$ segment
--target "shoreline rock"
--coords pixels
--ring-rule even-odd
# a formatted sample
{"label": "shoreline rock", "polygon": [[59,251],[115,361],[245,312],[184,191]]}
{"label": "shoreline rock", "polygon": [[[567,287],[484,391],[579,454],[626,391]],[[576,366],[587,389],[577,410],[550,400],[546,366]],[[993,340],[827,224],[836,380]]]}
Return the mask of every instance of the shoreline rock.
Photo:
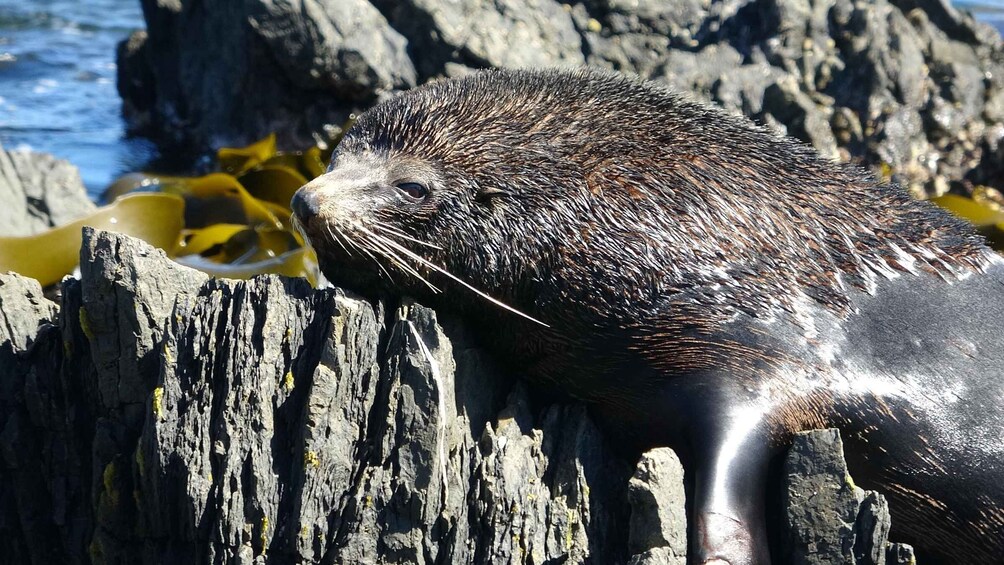
{"label": "shoreline rock", "polygon": [[0,146],[0,232],[0,236],[22,236],[31,235],[68,222],[85,215],[96,208],[89,198],[77,168],[67,161],[42,153],[15,150],[9,151]]}
{"label": "shoreline rock", "polygon": [[[214,279],[170,261],[160,251],[127,236],[87,229],[84,235],[81,279],[64,280],[60,308],[43,298],[37,283],[13,274],[0,274],[0,535],[0,555],[19,563],[117,563],[238,562],[242,563],[521,562],[684,563],[686,544],[684,474],[670,449],[650,451],[637,463],[613,449],[580,403],[542,400],[475,346],[459,323],[416,304],[377,305],[336,289],[314,291],[304,280],[265,276],[248,281]],[[799,535],[777,550],[788,556],[797,547],[853,547],[857,563],[882,563],[889,524],[888,509],[878,494],[851,491],[853,513],[840,500],[814,496],[821,491],[845,492],[847,480],[838,434],[831,430],[806,433],[789,455],[787,529]],[[820,552],[802,552],[792,563],[833,563]]]}
{"label": "shoreline rock", "polygon": [[284,147],[302,148],[341,126],[346,118],[393,92],[439,77],[499,66],[593,65],[656,80],[813,144],[822,154],[863,164],[921,196],[968,190],[977,184],[1004,188],[1004,46],[997,31],[954,9],[947,0],[879,0],[875,2],[784,0],[693,0],[669,4],[653,0],[536,0],[532,2],[464,0],[445,4],[432,0],[352,0],[351,7],[329,0],[300,0],[290,3],[251,1],[235,11],[213,4],[195,10],[193,0],[143,0],[148,27],[119,46],[120,92],[129,129],[168,144],[202,151],[243,144],[276,130]]}

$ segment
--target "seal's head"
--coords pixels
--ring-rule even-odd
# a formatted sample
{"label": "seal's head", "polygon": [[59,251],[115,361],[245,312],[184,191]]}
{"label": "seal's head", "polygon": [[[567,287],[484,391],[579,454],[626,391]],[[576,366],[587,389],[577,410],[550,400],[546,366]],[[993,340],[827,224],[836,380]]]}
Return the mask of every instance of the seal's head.
{"label": "seal's head", "polygon": [[[635,84],[625,79],[592,73],[562,74],[551,72],[487,72],[457,80],[438,82],[407,92],[362,114],[339,144],[327,172],[298,190],[291,205],[300,227],[317,250],[324,274],[334,283],[363,291],[388,287],[424,300],[444,286],[460,284],[445,272],[504,302],[520,301],[535,282],[545,282],[536,274],[569,247],[568,232],[574,232],[576,241],[586,235],[591,193],[585,173],[586,162],[624,151],[623,144],[596,135],[617,104],[601,91]],[[488,304],[468,289],[449,298]],[[577,100],[584,87],[595,93]],[[620,158],[626,166],[631,157]]]}

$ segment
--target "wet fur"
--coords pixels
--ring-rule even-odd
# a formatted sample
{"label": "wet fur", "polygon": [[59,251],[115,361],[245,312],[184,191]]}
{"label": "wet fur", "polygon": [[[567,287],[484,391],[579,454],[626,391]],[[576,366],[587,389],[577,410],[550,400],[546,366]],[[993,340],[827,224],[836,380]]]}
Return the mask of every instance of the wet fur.
{"label": "wet fur", "polygon": [[[765,462],[796,431],[833,424],[844,428],[866,475],[891,497],[898,525],[911,541],[964,539],[973,544],[966,559],[985,560],[1001,556],[1004,527],[1001,435],[977,441],[978,429],[1002,417],[1000,366],[999,314],[962,321],[985,301],[1004,298],[1002,269],[971,228],[927,203],[914,201],[898,187],[881,184],[860,168],[831,163],[799,144],[717,109],[694,104],[656,86],[605,73],[493,71],[416,88],[363,114],[340,144],[328,173],[301,190],[320,201],[318,218],[303,222],[329,279],[361,290],[380,288],[461,312],[482,329],[487,343],[534,377],[591,402],[642,444],[669,444],[681,453],[697,492],[691,527],[691,559],[722,557],[737,563],[764,562],[761,480]],[[385,258],[347,253],[333,240],[332,225],[348,238],[367,239],[358,228],[376,220],[440,249],[398,239],[398,243],[550,327],[544,328],[487,303],[428,269],[415,268],[445,294],[437,294]],[[403,202],[392,185],[408,175],[428,184],[432,193],[422,203]],[[970,438],[939,436],[939,419],[973,417]],[[960,384],[979,392],[977,405],[947,403],[944,390]],[[953,339],[968,342],[973,352],[959,356],[946,344]],[[724,449],[742,448],[722,465]]]}

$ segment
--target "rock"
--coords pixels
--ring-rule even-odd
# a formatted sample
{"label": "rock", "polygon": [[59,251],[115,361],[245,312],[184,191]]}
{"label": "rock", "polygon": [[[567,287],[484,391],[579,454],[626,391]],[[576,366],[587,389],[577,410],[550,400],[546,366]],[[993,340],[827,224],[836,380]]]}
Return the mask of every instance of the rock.
{"label": "rock", "polygon": [[7,151],[0,145],[0,203],[0,236],[21,236],[34,234],[53,226],[62,224],[87,214],[96,207],[89,199],[77,169],[66,161],[57,159],[47,154],[24,151]]}
{"label": "rock", "polygon": [[257,37],[261,38],[289,81],[298,89],[326,91],[342,100],[364,102],[387,92],[408,88],[416,84],[415,70],[405,51],[406,39],[388,27],[387,22],[376,8],[364,0],[294,0],[285,2],[251,3],[249,10],[249,21]]}
{"label": "rock", "polygon": [[158,349],[162,345],[166,330],[165,321],[176,308],[176,303],[194,295],[208,278],[205,274],[168,260],[164,251],[129,241],[129,246],[120,236],[86,227],[83,231],[83,240],[80,259],[82,307],[77,316],[89,340],[91,358],[97,372],[97,382],[102,406],[108,410],[120,409],[123,404],[135,404],[144,402],[153,386],[156,372]]}
{"label": "rock", "polygon": [[572,12],[578,31],[583,37],[588,65],[634,73],[649,79],[655,70],[667,64],[666,57],[675,52],[686,52],[698,45],[698,37],[706,28],[707,11],[711,3],[701,0],[692,0],[670,3],[647,0],[606,0],[574,5]]}
{"label": "rock", "polygon": [[[828,429],[797,434],[784,462],[782,481],[782,506],[785,510],[784,541],[786,561],[794,565],[855,564],[869,564],[882,565],[886,560],[887,541],[890,525],[889,507],[881,493],[863,490],[854,485],[843,458],[843,447],[838,430]],[[913,554],[911,547],[895,543],[898,552]]]}
{"label": "rock", "polygon": [[[721,69],[737,67],[745,70],[748,66],[741,66],[742,54],[727,45],[720,46],[714,45],[697,52],[675,51],[668,53],[664,61],[652,74],[653,79],[665,83],[675,90],[691,94],[705,102],[712,103],[715,87],[723,81],[733,81],[732,77],[721,77]],[[725,106],[733,110],[742,110],[742,105]],[[764,66],[757,70],[765,70]]]}
{"label": "rock", "polygon": [[116,50],[116,59],[117,65],[116,74],[117,88],[123,103],[122,114],[126,119],[131,130],[137,132],[148,132],[152,135],[157,135],[156,99],[157,95],[153,70],[149,60],[148,35],[144,29],[132,32],[127,39],[119,43]]}
{"label": "rock", "polygon": [[14,273],[0,273],[0,344],[10,344],[12,354],[24,353],[33,343],[42,325],[55,324],[58,308],[56,304],[44,297],[41,287],[37,281],[23,277]]}
{"label": "rock", "polygon": [[14,274],[0,274],[0,532],[0,561],[7,563],[82,563],[86,558],[86,533],[91,523],[80,495],[86,472],[80,466],[80,444],[76,442],[74,423],[68,414],[83,409],[75,403],[82,399],[74,382],[61,381],[60,374],[64,350],[58,327],[60,317],[55,304],[44,298],[39,283]]}
{"label": "rock", "polygon": [[837,432],[830,430],[820,433],[797,435],[786,460],[783,473],[786,480],[782,492],[782,504],[787,510],[786,538],[788,542],[789,558],[792,563],[849,563],[853,561],[853,551],[855,539],[854,522],[865,494],[851,482],[842,458],[842,443]]}
{"label": "rock", "polygon": [[389,26],[381,14],[365,0],[293,0],[248,2],[237,8],[201,4],[193,0],[142,0],[148,25],[146,36],[133,34],[119,49],[119,89],[124,101],[123,109],[130,131],[152,137],[163,145],[203,150],[224,145],[240,145],[276,131],[284,147],[301,147],[314,144],[324,124],[342,124],[351,112],[371,103],[390,91],[415,85],[415,69],[405,53],[406,40]]}
{"label": "rock", "polygon": [[392,26],[408,38],[411,53],[422,77],[427,78],[442,74],[447,62],[475,68],[496,67],[522,67],[571,66],[584,64],[582,38],[575,28],[570,14],[557,0],[466,0],[462,2],[442,2],[438,0],[374,0],[374,4],[386,14]]}
{"label": "rock", "polygon": [[912,547],[906,544],[895,543],[888,546],[885,559],[887,565],[916,565],[917,561]]}
{"label": "rock", "polygon": [[789,79],[773,83],[765,89],[763,97],[763,112],[786,126],[787,134],[812,145],[823,155],[834,159],[838,158],[837,145],[829,123],[829,116],[806,94],[800,90],[794,80]]}
{"label": "rock", "polygon": [[628,486],[628,496],[631,507],[631,517],[628,544],[629,551],[633,556],[629,563],[640,565],[660,563],[685,565],[687,552],[687,523],[685,510],[684,471],[675,453],[667,448],[658,448],[643,455]]}
{"label": "rock", "polygon": [[[442,330],[433,311],[407,303],[389,315],[370,303],[335,290],[314,292],[305,281],[263,277],[250,281],[212,280],[167,260],[161,252],[129,237],[89,230],[84,235],[82,279],[64,282],[63,316],[60,328],[50,324],[34,357],[20,357],[13,377],[5,371],[0,409],[1,484],[22,490],[0,489],[1,522],[0,550],[27,561],[161,562],[262,559],[303,562],[472,561],[478,555],[546,560],[623,560],[627,523],[626,486],[631,466],[611,451],[581,405],[554,404],[533,410],[525,389],[494,369],[488,357],[470,347],[463,329]],[[30,305],[35,289],[14,276],[0,288],[6,306],[9,293]],[[72,396],[30,394],[40,380],[55,388],[71,387]],[[31,322],[16,325],[17,333],[37,333]],[[53,311],[42,302],[42,317]]]}
{"label": "rock", "polygon": [[856,563],[872,563],[881,564],[885,559],[888,533],[891,525],[888,504],[882,496],[872,491],[867,491],[861,503],[855,525],[855,532],[854,555]]}
{"label": "rock", "polygon": [[[247,281],[211,279],[172,262],[142,241],[89,229],[84,234],[81,280],[65,279],[59,313],[42,296],[38,284],[14,275],[0,275],[0,555],[17,563],[164,563],[213,561],[271,563],[593,562],[684,563],[686,547],[684,475],[678,460],[668,448],[646,452],[631,475],[631,462],[608,444],[581,404],[543,400],[500,370],[472,342],[459,321],[406,301],[389,309],[335,289],[315,291],[303,280],[266,276]],[[890,525],[883,497],[854,488],[846,474],[837,432],[829,430],[799,436],[786,465],[787,543],[796,563],[881,562]],[[893,544],[887,551],[891,563],[911,559],[910,548]]]}
{"label": "rock", "polygon": [[980,40],[980,35],[976,23],[970,15],[959,12],[951,4],[949,0],[892,0],[893,4],[905,13],[917,10],[924,12],[941,29],[948,35],[954,39],[970,43],[974,43]]}

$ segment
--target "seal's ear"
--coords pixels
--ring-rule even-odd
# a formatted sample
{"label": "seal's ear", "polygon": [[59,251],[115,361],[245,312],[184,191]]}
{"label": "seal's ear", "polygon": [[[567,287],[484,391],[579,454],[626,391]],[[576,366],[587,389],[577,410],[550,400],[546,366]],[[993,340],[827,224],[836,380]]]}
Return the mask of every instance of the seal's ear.
{"label": "seal's ear", "polygon": [[475,199],[479,202],[486,202],[497,196],[510,196],[513,194],[508,191],[498,188],[489,187],[481,189],[477,194]]}

